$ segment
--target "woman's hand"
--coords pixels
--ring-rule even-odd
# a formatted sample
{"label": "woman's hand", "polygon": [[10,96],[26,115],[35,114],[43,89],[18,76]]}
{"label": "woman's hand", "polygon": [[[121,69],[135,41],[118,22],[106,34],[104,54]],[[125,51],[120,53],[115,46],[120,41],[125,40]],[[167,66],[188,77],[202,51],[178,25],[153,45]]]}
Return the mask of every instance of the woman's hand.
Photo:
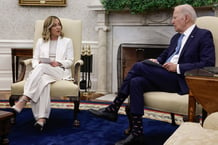
{"label": "woman's hand", "polygon": [[54,67],[61,66],[61,63],[60,63],[56,61],[52,61],[51,63],[50,61],[50,65]]}

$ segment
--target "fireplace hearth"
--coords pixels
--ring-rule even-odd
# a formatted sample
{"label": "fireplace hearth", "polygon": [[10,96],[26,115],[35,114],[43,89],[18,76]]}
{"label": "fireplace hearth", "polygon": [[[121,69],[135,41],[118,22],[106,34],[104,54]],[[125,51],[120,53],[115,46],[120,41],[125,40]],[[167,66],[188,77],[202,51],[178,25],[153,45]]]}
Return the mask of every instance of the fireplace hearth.
{"label": "fireplace hearth", "polygon": [[124,43],[119,45],[117,56],[117,74],[118,90],[123,80],[127,74],[129,70],[130,70],[134,63],[141,61],[145,59],[154,58],[158,57],[161,52],[169,46],[165,44],[144,44],[128,43]]}

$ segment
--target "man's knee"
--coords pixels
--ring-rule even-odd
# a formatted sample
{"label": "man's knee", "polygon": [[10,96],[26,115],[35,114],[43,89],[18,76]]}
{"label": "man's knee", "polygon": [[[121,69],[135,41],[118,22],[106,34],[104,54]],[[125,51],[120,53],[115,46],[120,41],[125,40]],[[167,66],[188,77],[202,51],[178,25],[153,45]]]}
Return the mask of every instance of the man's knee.
{"label": "man's knee", "polygon": [[134,77],[136,78],[132,78],[130,83],[132,87],[133,86],[139,86],[144,85],[145,79],[142,77]]}

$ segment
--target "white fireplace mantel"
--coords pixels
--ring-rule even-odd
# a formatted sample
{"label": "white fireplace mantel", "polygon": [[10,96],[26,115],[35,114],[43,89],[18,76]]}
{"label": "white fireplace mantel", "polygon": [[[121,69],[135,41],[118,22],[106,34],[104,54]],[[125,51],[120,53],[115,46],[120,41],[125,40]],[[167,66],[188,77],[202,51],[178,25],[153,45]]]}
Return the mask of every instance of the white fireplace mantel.
{"label": "white fireplace mantel", "polygon": [[91,5],[88,6],[89,9],[92,10],[96,11],[97,15],[97,25],[95,28],[95,29],[98,33],[98,52],[97,56],[98,60],[97,73],[97,84],[96,93],[101,93],[105,94],[108,93],[107,84],[106,86],[107,80],[107,61],[106,56],[107,58],[106,51],[107,53],[106,47],[107,49],[107,31],[109,30],[108,25],[108,16],[105,11],[105,10],[99,0],[96,0],[92,1]]}
{"label": "white fireplace mantel", "polygon": [[[98,64],[97,68],[98,72],[97,88],[96,91],[103,93],[117,93],[117,53],[120,43],[132,43],[155,44],[168,44],[171,37],[175,32],[173,27],[171,24],[172,10],[164,11],[158,11],[151,13],[134,15],[127,11],[114,11],[106,12],[99,0],[95,0],[87,7],[91,10],[95,11],[97,15],[96,31],[98,32],[98,49],[97,47]],[[209,8],[207,9],[203,9],[203,11],[197,11],[198,16],[211,15],[216,15],[218,10]]]}

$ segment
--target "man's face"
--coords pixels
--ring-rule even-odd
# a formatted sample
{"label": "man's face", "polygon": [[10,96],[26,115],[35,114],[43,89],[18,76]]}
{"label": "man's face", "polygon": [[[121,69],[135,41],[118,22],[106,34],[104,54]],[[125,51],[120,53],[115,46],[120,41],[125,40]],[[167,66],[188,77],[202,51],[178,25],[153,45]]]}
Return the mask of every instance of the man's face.
{"label": "man's face", "polygon": [[173,13],[172,23],[176,32],[183,33],[185,31],[186,27],[185,19],[185,15],[183,14],[182,13],[179,8],[176,8]]}

